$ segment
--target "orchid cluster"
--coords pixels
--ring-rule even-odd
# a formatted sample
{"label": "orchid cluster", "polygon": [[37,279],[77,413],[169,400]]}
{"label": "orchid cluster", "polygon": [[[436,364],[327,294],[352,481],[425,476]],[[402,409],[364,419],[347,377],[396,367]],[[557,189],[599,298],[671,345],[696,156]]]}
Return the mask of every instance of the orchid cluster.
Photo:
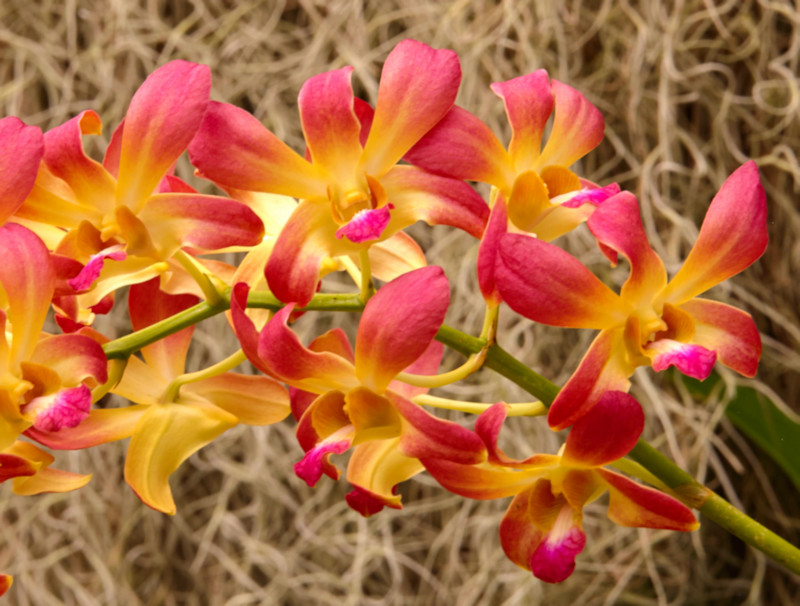
{"label": "orchid cluster", "polygon": [[[636,198],[613,183],[603,186],[582,179],[573,166],[602,141],[603,116],[581,93],[539,71],[491,86],[504,105],[512,135],[508,147],[477,117],[454,104],[461,77],[458,55],[405,39],[385,59],[375,107],[354,97],[349,66],[318,75],[304,83],[297,102],[307,149],[295,152],[245,110],[211,100],[209,67],[173,60],[150,75],[132,99],[126,116],[113,133],[101,163],[84,153],[83,136],[102,134],[100,117],[89,110],[44,133],[14,117],[0,119],[0,319],[5,329],[0,345],[0,480],[22,495],[80,489],[91,477],[50,468],[53,450],[82,449],[130,437],[124,479],[146,505],[167,514],[176,512],[168,478],[189,456],[237,424],[266,425],[294,416],[302,455],[294,471],[312,487],[325,475],[338,480],[337,456],[349,451],[347,504],[365,516],[402,505],[398,485],[426,470],[448,491],[473,499],[513,498],[498,530],[507,557],[544,581],[558,583],[568,578],[585,543],[582,509],[608,491],[608,517],[619,525],[690,531],[699,525],[688,505],[702,505],[649,473],[638,474],[651,488],[619,472],[643,468],[621,465],[644,431],[645,414],[629,391],[631,375],[638,366],[671,367],[702,381],[718,362],[745,376],[754,376],[761,351],[760,336],[749,314],[698,295],[753,264],[767,245],[765,194],[753,161],[733,172],[711,203],[694,247],[672,279],[645,236]],[[555,400],[510,405],[446,401],[426,393],[477,371],[497,345],[497,314],[502,303],[528,319],[554,326],[599,329],[599,334]],[[462,367],[437,375],[443,352],[442,326],[450,303],[450,286],[443,268],[427,265],[423,250],[402,230],[419,221],[461,229],[480,241],[476,273],[487,311],[479,345]],[[551,430],[569,430],[561,451],[511,459],[497,443],[507,415],[546,415]],[[207,369],[187,372],[185,361],[197,321],[224,311],[242,349]],[[613,266],[623,256],[631,271],[618,294],[553,241],[575,228],[588,229]],[[362,311],[354,346],[338,327],[304,345],[291,326],[296,317],[315,309]],[[132,334],[113,341],[92,327],[95,316],[109,312],[125,286]],[[202,195],[174,174],[175,163],[186,151],[199,177],[212,181],[225,195]],[[340,270],[352,276],[356,293],[319,294],[326,275]],[[479,414],[459,424],[430,413],[425,404]],[[130,404],[111,408],[98,401],[110,391]],[[257,375],[232,372],[246,358],[261,372]],[[237,267],[222,261],[220,253],[244,252]],[[61,334],[43,332],[49,312]],[[487,201],[470,182],[492,187]]]}

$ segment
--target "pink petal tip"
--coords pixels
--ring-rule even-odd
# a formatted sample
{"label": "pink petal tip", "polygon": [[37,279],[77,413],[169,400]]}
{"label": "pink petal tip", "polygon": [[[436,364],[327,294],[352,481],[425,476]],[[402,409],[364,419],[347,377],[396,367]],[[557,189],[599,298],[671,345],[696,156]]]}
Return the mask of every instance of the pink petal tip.
{"label": "pink petal tip", "polygon": [[379,239],[386,228],[390,220],[390,211],[395,207],[391,204],[377,209],[367,210],[362,210],[356,213],[350,221],[337,230],[335,235],[339,239],[346,238],[355,243],[360,243]]}

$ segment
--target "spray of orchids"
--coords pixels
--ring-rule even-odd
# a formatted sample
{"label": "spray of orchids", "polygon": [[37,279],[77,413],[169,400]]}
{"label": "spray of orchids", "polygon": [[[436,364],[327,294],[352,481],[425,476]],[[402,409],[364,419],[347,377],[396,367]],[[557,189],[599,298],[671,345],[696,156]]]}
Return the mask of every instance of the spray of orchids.
{"label": "spray of orchids", "polygon": [[[396,485],[427,471],[447,490],[474,500],[514,497],[498,528],[508,558],[546,582],[561,582],[571,574],[584,545],[583,506],[609,492],[608,516],[619,525],[689,531],[698,528],[693,507],[797,571],[798,551],[753,522],[672,464],[639,440],[647,417],[627,391],[635,367],[675,368],[703,380],[717,361],[745,376],[754,376],[761,352],[760,335],[746,312],[697,296],[757,261],[767,245],[765,194],[753,161],[733,172],[711,203],[695,246],[672,279],[645,237],[636,198],[613,183],[602,186],[583,180],[572,166],[603,138],[603,116],[582,94],[540,70],[490,87],[503,102],[513,136],[506,147],[480,119],[454,104],[461,77],[457,54],[405,39],[386,58],[374,107],[353,96],[350,67],[311,77],[299,92],[298,106],[307,148],[304,155],[291,149],[244,110],[209,100],[211,72],[203,65],[173,60],[150,75],[135,95],[101,162],[84,154],[82,136],[101,134],[100,117],[90,110],[45,133],[12,116],[0,120],[0,257],[0,373],[0,480],[22,495],[79,489],[90,477],[50,468],[56,458],[44,450],[80,449],[130,437],[124,478],[145,504],[170,515],[177,508],[167,480],[185,459],[236,424],[269,425],[293,414],[304,455],[294,466],[297,474],[312,486],[324,475],[339,479],[335,458],[349,450],[347,504],[365,516],[403,506]],[[420,220],[463,230],[480,241],[476,273],[486,305],[484,328],[477,339],[443,324],[451,291],[443,268],[427,266],[424,253],[403,229]],[[503,303],[535,322],[600,331],[562,391],[513,359],[495,343],[498,309]],[[458,381],[485,365],[523,385],[538,401],[515,405],[444,401],[427,394],[428,389]],[[570,429],[562,450],[517,460],[505,455],[497,441],[507,415],[546,415],[553,430]],[[200,371],[186,372],[185,360],[196,322],[224,311],[242,347],[236,354]],[[572,229],[587,227],[613,265],[621,254],[631,274],[617,294],[553,241]],[[303,346],[291,326],[298,311],[362,311],[354,347],[338,328]],[[112,309],[116,291],[127,286],[131,334],[112,341],[91,327],[94,317]],[[186,150],[199,175],[219,185],[227,196],[201,195],[171,172]],[[347,270],[357,293],[317,294],[326,273]],[[473,430],[436,416],[422,406],[447,407],[477,415]],[[445,343],[470,356],[460,368],[436,375]],[[105,409],[92,405],[110,391],[131,404]],[[214,252],[246,252],[237,268],[214,259]],[[256,377],[231,371],[247,358],[262,373]],[[52,308],[62,334],[41,331]],[[488,202],[466,180],[491,185]],[[12,577],[0,575],[0,593],[9,587]]]}

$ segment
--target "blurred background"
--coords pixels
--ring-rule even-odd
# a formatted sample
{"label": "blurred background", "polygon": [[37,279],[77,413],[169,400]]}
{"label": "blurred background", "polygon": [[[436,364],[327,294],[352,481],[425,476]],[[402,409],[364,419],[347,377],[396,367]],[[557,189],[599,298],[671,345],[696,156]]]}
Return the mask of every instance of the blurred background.
{"label": "blurred background", "polygon": [[[800,265],[800,6],[796,1],[598,0],[529,1],[335,0],[3,0],[0,4],[0,116],[15,115],[46,130],[91,107],[102,116],[106,132],[86,146],[99,157],[135,90],[153,69],[177,57],[211,66],[214,98],[245,108],[298,151],[303,149],[295,100],[303,81],[319,72],[352,64],[355,93],[374,103],[382,61],[399,40],[409,37],[459,53],[464,76],[458,103],[486,121],[506,141],[509,134],[502,104],[487,86],[541,68],[584,93],[606,116],[606,140],[580,164],[578,173],[604,185],[614,181],[638,195],[651,243],[674,273],[690,248],[710,200],[728,174],[751,157],[758,163],[768,198],[770,246],[760,261],[710,295],[752,312],[763,335],[764,351],[757,380],[745,382],[720,368],[721,383],[704,402],[669,375],[638,371],[632,391],[648,411],[646,437],[690,473],[796,545],[800,540],[800,497],[788,475],[730,423],[723,411],[739,385],[752,387],[789,415],[800,413],[800,290],[796,284]],[[172,518],[145,508],[122,480],[125,443],[56,456],[60,467],[95,475],[89,486],[73,494],[21,498],[1,487],[0,569],[16,577],[5,602],[16,605],[201,605],[298,604],[476,605],[557,604],[800,604],[799,579],[709,522],[690,535],[619,528],[607,520],[604,499],[585,510],[586,547],[571,578],[559,586],[542,583],[504,558],[496,530],[508,500],[478,503],[449,494],[424,475],[401,487],[405,508],[363,519],[345,505],[346,483],[324,479],[312,490],[291,472],[301,453],[290,421],[268,428],[237,427],[194,456],[171,478],[179,513]],[[483,308],[474,276],[477,241],[445,228],[414,227],[412,233],[428,251],[429,262],[444,266],[455,294],[447,323],[477,335]],[[594,334],[535,326],[503,310],[499,343],[559,386],[570,376]],[[513,419],[503,434],[504,449],[517,456],[556,451],[561,441],[538,419]],[[437,394],[477,401],[525,401],[529,397],[487,370]],[[194,365],[200,369],[237,348],[224,322],[208,322],[195,334]],[[585,227],[560,242],[611,283],[620,285],[628,269],[610,270]],[[299,328],[309,337],[341,322],[351,330],[354,319],[305,315]],[[113,338],[129,331],[122,312],[98,326]],[[194,180],[194,186],[212,192],[209,184]],[[186,161],[178,169],[192,180]]]}

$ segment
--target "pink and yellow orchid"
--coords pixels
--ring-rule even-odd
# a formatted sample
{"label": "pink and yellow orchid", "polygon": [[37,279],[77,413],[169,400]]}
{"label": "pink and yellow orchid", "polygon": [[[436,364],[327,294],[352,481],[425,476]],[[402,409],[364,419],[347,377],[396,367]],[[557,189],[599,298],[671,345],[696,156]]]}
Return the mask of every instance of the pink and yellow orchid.
{"label": "pink and yellow orchid", "polygon": [[[485,299],[492,304],[498,304],[500,299],[494,279],[494,268],[499,238],[509,230],[533,233],[542,240],[551,241],[571,230],[588,218],[595,206],[620,190],[615,184],[602,189],[580,179],[569,167],[599,144],[603,137],[604,123],[602,115],[581,93],[556,80],[551,81],[543,69],[521,77],[492,84],[491,88],[503,101],[512,133],[507,151],[489,127],[478,118],[460,107],[455,107],[405,156],[410,162],[434,173],[453,178],[489,183],[496,188],[491,217],[481,243],[478,262],[479,283]],[[543,148],[542,143],[545,128],[552,115],[552,130]]]}
{"label": "pink and yellow orchid", "polygon": [[[264,425],[275,423],[286,417],[290,411],[288,390],[270,378],[227,372],[183,384],[179,389],[171,389],[174,381],[184,373],[185,360],[194,327],[190,327],[143,348],[144,361],[130,357],[121,382],[111,391],[137,404],[123,408],[94,410],[79,427],[61,432],[29,431],[28,435],[53,449],[79,449],[131,437],[125,464],[125,479],[145,504],[161,512],[175,514],[176,508],[169,485],[169,476],[192,454],[237,424]],[[131,287],[129,297],[130,317],[135,331],[183,310],[197,302],[193,295],[169,295],[158,289],[158,278]]]}
{"label": "pink and yellow orchid", "polygon": [[50,255],[41,240],[30,230],[12,222],[0,227],[0,257],[10,261],[0,264],[0,449],[2,481],[14,477],[14,492],[29,494],[47,491],[63,491],[77,488],[87,483],[90,477],[47,468],[54,458],[34,446],[16,439],[29,429],[56,432],[79,425],[88,416],[91,405],[91,388],[107,381],[106,358],[100,346],[92,339],[79,335],[48,335],[42,331],[55,288],[56,278]]}
{"label": "pink and yellow orchid", "polygon": [[716,360],[745,376],[754,376],[761,351],[760,335],[750,315],[730,306],[696,296],[748,267],[759,258],[767,246],[766,201],[756,165],[751,161],[736,170],[725,182],[712,201],[695,244],[680,271],[668,282],[663,262],[647,242],[635,197],[623,192],[603,203],[587,222],[605,255],[615,264],[619,253],[630,262],[630,275],[618,296],[573,257],[546,242],[514,235],[503,236],[495,272],[501,295],[512,309],[533,320],[557,326],[601,329],[575,373],[558,395],[549,412],[548,421],[553,430],[568,427],[588,411],[607,390],[628,391],[630,377],[638,366],[651,365],[657,372],[673,365],[686,375],[702,380],[709,375]]}
{"label": "pink and yellow orchid", "polygon": [[356,489],[347,496],[348,504],[366,516],[387,507],[400,508],[400,496],[393,493],[395,486],[422,471],[421,457],[439,457],[464,463],[475,463],[485,458],[485,448],[473,433],[452,422],[436,419],[408,399],[426,390],[395,382],[394,377],[405,369],[424,374],[434,373],[442,356],[442,346],[432,341],[444,318],[449,302],[449,285],[441,268],[432,266],[410,272],[385,285],[366,305],[359,327],[354,354],[342,330],[331,331],[306,348],[286,324],[294,305],[287,305],[271,319],[258,334],[244,312],[248,289],[243,283],[234,289],[232,304],[234,324],[245,353],[258,368],[294,387],[293,411],[298,421],[297,437],[307,454],[295,467],[296,473],[313,486],[324,473],[335,479],[339,476],[338,470],[328,459],[353,447],[346,478]]}
{"label": "pink and yellow orchid", "polygon": [[[579,177],[568,168],[599,144],[603,137],[604,121],[600,112],[578,91],[556,80],[551,81],[546,71],[542,69],[521,77],[491,85],[491,90],[502,99],[512,132],[512,137],[507,150],[485,123],[457,105],[406,155],[407,160],[432,172],[459,179],[489,183],[498,189],[507,202],[509,219],[519,230],[536,233],[540,239],[552,240],[586,219],[587,212],[578,209],[593,199],[586,195],[580,204],[561,205],[584,188]],[[542,142],[545,128],[552,115],[553,127],[544,148]]]}
{"label": "pink and yellow orchid", "polygon": [[505,455],[497,446],[500,429],[506,417],[508,404],[499,403],[486,410],[476,421],[476,431],[488,448],[488,461],[477,465],[466,465],[434,458],[422,460],[426,468],[445,488],[457,494],[476,499],[492,499],[515,496],[500,525],[501,543],[507,556],[518,565],[533,572],[538,579],[553,583],[561,582],[571,575],[575,567],[575,558],[584,548],[586,538],[582,528],[582,509],[607,491],[610,495],[608,517],[618,525],[689,531],[699,526],[690,510],[676,499],[657,490],[643,486],[604,466],[626,455],[635,444],[643,428],[644,418],[640,405],[630,395],[620,392],[606,392],[594,408],[574,425],[559,455],[537,454],[525,460],[514,460]]}
{"label": "pink and yellow orchid", "polygon": [[348,67],[317,75],[304,83],[299,96],[300,117],[308,149],[307,159],[294,152],[245,111],[228,104],[212,103],[198,134],[189,147],[190,155],[200,174],[225,188],[276,193],[302,199],[280,234],[265,270],[269,287],[279,299],[304,305],[313,297],[324,258],[356,254],[402,230],[418,220],[455,226],[479,237],[483,231],[489,209],[473,189],[462,182],[430,174],[414,167],[396,165],[401,158],[453,105],[461,75],[457,56],[450,50],[436,50],[413,40],[404,40],[390,53],[384,65],[375,109],[355,98],[350,82],[352,68]]}
{"label": "pink and yellow orchid", "polygon": [[168,262],[180,248],[189,247],[197,251],[214,251],[233,245],[251,246],[260,241],[264,229],[257,216],[243,204],[224,197],[201,195],[169,174],[199,128],[209,102],[210,74],[208,67],[183,61],[173,61],[153,72],[134,95],[125,118],[114,134],[101,164],[84,154],[82,135],[100,135],[102,127],[99,116],[90,109],[46,133],[44,159],[31,194],[16,212],[16,216],[37,231],[53,251],[79,261],[84,268],[69,280],[69,285],[81,296],[80,309],[89,309],[120,286],[145,281],[170,269]]}

